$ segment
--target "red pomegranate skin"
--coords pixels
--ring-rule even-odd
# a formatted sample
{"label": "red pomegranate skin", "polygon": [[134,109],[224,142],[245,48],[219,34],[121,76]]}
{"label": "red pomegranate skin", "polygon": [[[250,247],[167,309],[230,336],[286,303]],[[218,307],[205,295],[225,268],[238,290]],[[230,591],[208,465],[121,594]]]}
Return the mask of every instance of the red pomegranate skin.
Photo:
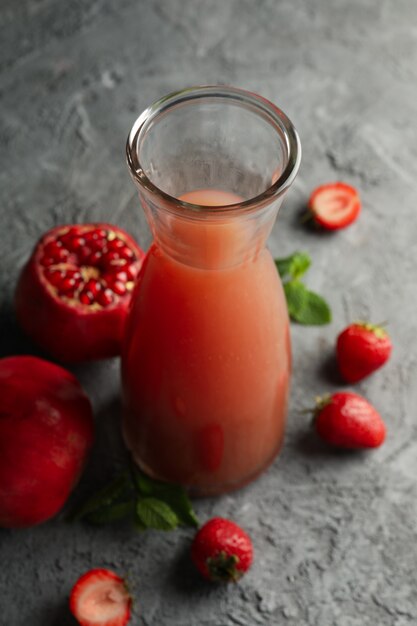
{"label": "red pomegranate skin", "polygon": [[[46,280],[41,263],[45,247],[68,229],[75,229],[82,235],[87,228],[106,229],[122,238],[135,255],[134,271],[136,276],[144,256],[143,252],[132,238],[124,231],[113,225],[107,224],[88,224],[59,226],[47,232],[37,243],[29,260],[23,269],[18,281],[15,297],[15,309],[18,322],[27,335],[50,356],[56,360],[65,363],[74,363],[114,357],[120,354],[126,319],[130,304],[133,281],[128,284],[130,290],[121,296],[113,293],[113,302],[102,306],[95,301],[90,305],[83,305],[80,301],[69,304],[68,300],[59,296],[53,286]],[[116,264],[113,271],[117,270]]]}
{"label": "red pomegranate skin", "polygon": [[62,508],[81,473],[93,441],[94,428],[91,404],[76,378],[63,368],[44,360],[30,356],[16,356],[0,359],[0,527],[13,528],[26,527],[42,523],[52,517]]}

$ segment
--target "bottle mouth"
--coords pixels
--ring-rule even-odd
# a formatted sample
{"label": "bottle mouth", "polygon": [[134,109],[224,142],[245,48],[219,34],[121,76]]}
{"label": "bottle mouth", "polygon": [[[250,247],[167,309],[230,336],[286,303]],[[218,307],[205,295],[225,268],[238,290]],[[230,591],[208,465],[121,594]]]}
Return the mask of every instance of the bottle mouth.
{"label": "bottle mouth", "polygon": [[[127,140],[126,149],[127,161],[131,176],[141,190],[157,203],[171,212],[193,215],[197,213],[224,215],[234,212],[245,213],[255,211],[270,204],[284,194],[291,185],[299,169],[301,158],[301,144],[297,131],[285,113],[271,102],[259,95],[239,88],[224,86],[207,85],[193,87],[171,93],[160,99],[143,111],[134,123]],[[271,131],[279,134],[285,155],[284,164],[276,178],[272,176],[271,183],[262,192],[234,204],[208,206],[189,203],[169,194],[154,183],[145,172],[140,156],[142,143],[147,133],[155,123],[174,109],[192,102],[198,103],[202,101],[239,104],[248,108],[251,112],[270,124]]]}

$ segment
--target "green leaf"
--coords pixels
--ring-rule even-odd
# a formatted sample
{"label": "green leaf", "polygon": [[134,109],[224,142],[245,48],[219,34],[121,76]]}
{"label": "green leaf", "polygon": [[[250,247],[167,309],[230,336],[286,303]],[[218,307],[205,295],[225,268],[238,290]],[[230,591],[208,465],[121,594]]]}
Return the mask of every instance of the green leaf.
{"label": "green leaf", "polygon": [[282,279],[287,277],[289,273],[290,263],[290,257],[286,258],[282,258],[280,259],[276,258],[274,261],[277,269]]}
{"label": "green leaf", "polygon": [[113,504],[105,508],[91,513],[86,516],[86,519],[93,524],[105,524],[120,520],[132,515],[135,511],[135,505],[133,501],[123,502]]}
{"label": "green leaf", "polygon": [[306,295],[304,304],[297,314],[295,318],[298,323],[305,325],[323,325],[329,323],[331,320],[331,311],[329,306],[325,300],[319,295],[311,291],[306,290]]}
{"label": "green leaf", "polygon": [[307,295],[308,291],[304,284],[297,280],[295,281],[290,281],[284,284],[284,292],[286,297],[289,316],[293,319],[298,321],[298,318],[301,314],[301,312],[305,305],[308,297]]}
{"label": "green leaf", "polygon": [[311,264],[310,256],[304,252],[296,252],[288,257],[279,259],[275,259],[276,266],[281,278],[291,277],[291,279],[296,279],[301,278],[309,268]]}
{"label": "green leaf", "polygon": [[154,490],[154,494],[159,499],[167,503],[177,515],[179,520],[182,524],[195,527],[199,527],[199,521],[193,509],[192,504],[187,494],[183,488],[177,485],[164,483],[159,483]]}
{"label": "green leaf", "polygon": [[154,496],[159,500],[166,502],[178,516],[179,520],[182,524],[197,527],[199,526],[199,521],[193,509],[192,504],[185,490],[179,485],[154,480],[143,473],[134,465],[132,469],[135,485],[137,490],[141,496]]}
{"label": "green leaf", "polygon": [[72,513],[69,518],[72,521],[77,521],[92,513],[109,506],[115,502],[119,498],[131,491],[132,487],[129,474],[126,472],[117,477],[91,497],[79,508]]}
{"label": "green leaf", "polygon": [[152,497],[150,497],[138,500],[136,507],[136,513],[138,518],[146,528],[150,528],[167,531],[175,529],[178,525],[179,521],[177,515],[169,505],[162,501]]}
{"label": "green leaf", "polygon": [[198,520],[193,510],[192,505],[184,489],[178,485],[156,481],[141,472],[133,463],[129,471],[116,478],[88,500],[72,515],[71,520],[86,518],[90,523],[101,524],[109,523],[134,514],[135,527],[139,530],[144,530],[149,527],[164,530],[170,530],[177,527],[179,523],[195,527],[199,526]]}
{"label": "green leaf", "polygon": [[331,311],[329,306],[325,300],[317,294],[308,290],[304,284],[298,280],[292,280],[284,284],[284,292],[286,297],[288,310],[291,319],[303,325],[323,325],[331,322]]}

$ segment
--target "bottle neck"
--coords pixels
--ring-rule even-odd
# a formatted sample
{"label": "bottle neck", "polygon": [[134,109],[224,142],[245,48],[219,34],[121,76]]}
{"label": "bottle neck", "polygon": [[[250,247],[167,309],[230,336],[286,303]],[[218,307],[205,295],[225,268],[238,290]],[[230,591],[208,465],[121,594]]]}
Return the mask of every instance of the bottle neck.
{"label": "bottle neck", "polygon": [[188,216],[171,213],[160,207],[154,206],[147,198],[141,197],[141,201],[146,213],[154,238],[155,244],[166,254],[178,262],[194,267],[204,269],[223,269],[236,266],[255,258],[265,246],[275,220],[280,202],[263,208],[255,213],[247,215],[232,214],[228,217],[217,218],[203,212],[192,219]]}

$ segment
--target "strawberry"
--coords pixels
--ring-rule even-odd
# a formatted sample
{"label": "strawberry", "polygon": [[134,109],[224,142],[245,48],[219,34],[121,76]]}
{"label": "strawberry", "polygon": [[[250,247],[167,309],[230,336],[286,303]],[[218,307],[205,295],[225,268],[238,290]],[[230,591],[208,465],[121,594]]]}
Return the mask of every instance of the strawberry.
{"label": "strawberry", "polygon": [[342,375],[345,380],[350,383],[354,383],[366,377],[386,363],[390,356],[392,349],[392,344],[389,336],[383,327],[364,322],[355,322],[347,327],[338,337],[336,349],[339,368]]}
{"label": "strawberry", "polygon": [[355,221],[360,213],[361,205],[359,196],[357,190],[353,187],[345,183],[338,182],[321,185],[313,191],[308,202],[308,207],[313,216],[316,223],[328,230],[335,230],[343,228],[349,225]]}
{"label": "strawberry", "polygon": [[79,578],[72,589],[70,597],[70,610],[81,626],[125,626],[130,618],[132,601],[125,584],[124,580],[108,569],[92,569]]}
{"label": "strawberry", "polygon": [[221,518],[213,518],[201,527],[194,539],[191,550],[191,556],[194,563],[202,575],[209,580],[216,582],[237,582],[250,567],[253,559],[253,546],[250,538],[235,522]]}
{"label": "strawberry", "polygon": [[369,448],[378,447],[384,442],[386,434],[386,427],[380,415],[366,399],[352,392],[338,392],[317,400],[314,423],[316,431],[323,440],[332,445],[344,448]]}

